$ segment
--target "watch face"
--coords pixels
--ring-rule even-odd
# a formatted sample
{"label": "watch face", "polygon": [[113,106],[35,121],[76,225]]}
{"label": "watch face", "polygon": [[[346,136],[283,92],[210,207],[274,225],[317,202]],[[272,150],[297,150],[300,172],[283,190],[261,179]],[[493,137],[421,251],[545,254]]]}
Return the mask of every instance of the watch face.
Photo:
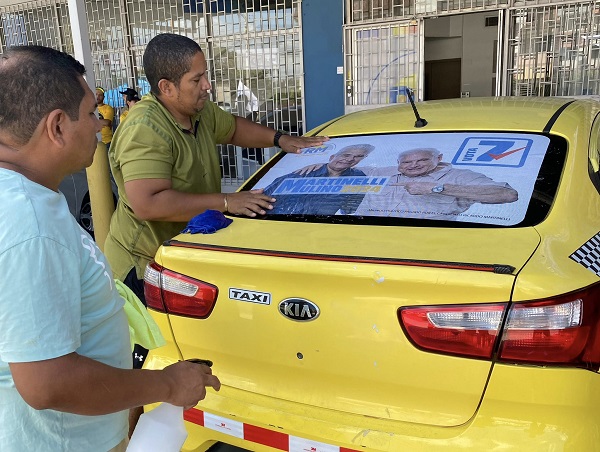
{"label": "watch face", "polygon": [[431,191],[434,193],[441,193],[444,189],[443,185],[439,185],[441,186],[437,186],[433,187]]}

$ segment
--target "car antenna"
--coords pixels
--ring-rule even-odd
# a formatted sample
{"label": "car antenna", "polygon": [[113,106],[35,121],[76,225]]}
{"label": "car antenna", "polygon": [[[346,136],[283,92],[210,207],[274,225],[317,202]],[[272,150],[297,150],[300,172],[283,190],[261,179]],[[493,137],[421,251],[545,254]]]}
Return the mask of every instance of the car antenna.
{"label": "car antenna", "polygon": [[413,90],[407,87],[406,92],[409,100],[411,104],[413,110],[416,117],[415,127],[418,128],[424,127],[427,123],[426,119],[421,118],[415,105],[415,103],[413,97]]}

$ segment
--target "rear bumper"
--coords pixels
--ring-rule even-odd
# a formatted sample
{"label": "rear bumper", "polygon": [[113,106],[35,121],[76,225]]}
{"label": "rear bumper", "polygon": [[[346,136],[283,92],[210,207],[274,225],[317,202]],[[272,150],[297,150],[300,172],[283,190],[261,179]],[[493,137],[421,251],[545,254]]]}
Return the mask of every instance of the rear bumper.
{"label": "rear bumper", "polygon": [[[464,425],[453,427],[438,427],[357,416],[270,398],[226,387],[217,392],[209,389],[207,396],[197,407],[185,413],[188,435],[183,451],[204,451],[217,441],[255,451],[327,452],[372,451],[383,452],[412,451],[507,450],[546,451],[551,450],[600,451],[600,423],[598,415],[600,404],[600,375],[589,371],[570,369],[546,369],[496,365],[484,398],[475,416]],[[163,368],[170,360],[160,349],[150,354],[145,368]]]}

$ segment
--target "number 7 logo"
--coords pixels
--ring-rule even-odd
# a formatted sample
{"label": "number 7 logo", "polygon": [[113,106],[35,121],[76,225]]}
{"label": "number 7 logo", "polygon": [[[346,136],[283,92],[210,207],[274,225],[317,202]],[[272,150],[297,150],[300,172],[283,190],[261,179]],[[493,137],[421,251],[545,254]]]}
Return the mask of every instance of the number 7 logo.
{"label": "number 7 logo", "polygon": [[464,140],[452,161],[453,165],[490,166],[517,167],[523,167],[534,140],[521,138],[485,137],[469,137]]}

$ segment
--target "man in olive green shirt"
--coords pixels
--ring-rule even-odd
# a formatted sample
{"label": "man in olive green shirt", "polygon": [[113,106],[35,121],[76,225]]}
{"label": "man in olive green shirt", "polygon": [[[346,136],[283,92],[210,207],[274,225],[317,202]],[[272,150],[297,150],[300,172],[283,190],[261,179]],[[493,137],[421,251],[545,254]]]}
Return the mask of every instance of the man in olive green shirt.
{"label": "man in olive green shirt", "polygon": [[[194,133],[182,128],[154,94],[150,93],[143,98],[129,114],[127,119],[115,134],[109,154],[111,168],[119,193],[119,200],[105,245],[115,277],[123,281],[135,266],[138,279],[142,279],[146,264],[151,260],[162,242],[178,234],[195,214],[203,212],[201,208],[170,221],[155,220],[149,215],[140,214],[135,205],[135,192],[131,203],[129,181],[139,181],[151,183],[155,180],[170,180],[170,190],[190,194],[194,193],[219,194],[221,187],[219,159],[215,144],[224,142],[235,129],[235,118],[210,102],[205,102],[203,110],[193,115]],[[220,199],[216,198],[211,208],[224,211],[224,197],[220,194]],[[233,194],[228,194],[228,201],[233,198]]]}
{"label": "man in olive green shirt", "polygon": [[[190,219],[208,209],[253,217],[271,208],[275,199],[258,190],[226,194],[221,193],[221,174],[216,144],[232,144],[242,147],[268,147],[277,145],[287,152],[299,152],[301,148],[318,146],[326,141],[327,137],[296,137],[282,134],[272,129],[231,114],[222,110],[209,100],[211,86],[208,79],[206,58],[197,43],[186,37],[173,34],[159,34],[148,43],[143,59],[144,69],[152,90],[130,112],[127,119],[115,132],[109,153],[111,169],[118,188],[119,198],[104,248],[116,278],[121,279],[143,300],[143,276],[146,264],[151,260],[162,243],[180,232]],[[134,367],[142,366],[141,351],[135,358]]]}
{"label": "man in olive green shirt", "polygon": [[144,69],[152,90],[129,113],[127,120],[114,134],[109,155],[111,168],[119,193],[119,200],[105,245],[106,252],[116,277],[123,281],[134,267],[137,279],[141,280],[147,263],[152,259],[161,243],[179,233],[190,219],[208,209],[250,216],[263,215],[266,209],[271,209],[274,199],[258,190],[226,194],[221,193],[221,172],[217,144],[232,144],[243,147],[268,147],[277,144],[287,152],[298,152],[302,148],[322,145],[326,137],[298,137],[276,134],[275,130],[223,111],[208,99],[211,87],[207,73],[207,64],[203,53],[196,42],[186,37],[173,34],[159,34],[150,41],[144,53]]}

